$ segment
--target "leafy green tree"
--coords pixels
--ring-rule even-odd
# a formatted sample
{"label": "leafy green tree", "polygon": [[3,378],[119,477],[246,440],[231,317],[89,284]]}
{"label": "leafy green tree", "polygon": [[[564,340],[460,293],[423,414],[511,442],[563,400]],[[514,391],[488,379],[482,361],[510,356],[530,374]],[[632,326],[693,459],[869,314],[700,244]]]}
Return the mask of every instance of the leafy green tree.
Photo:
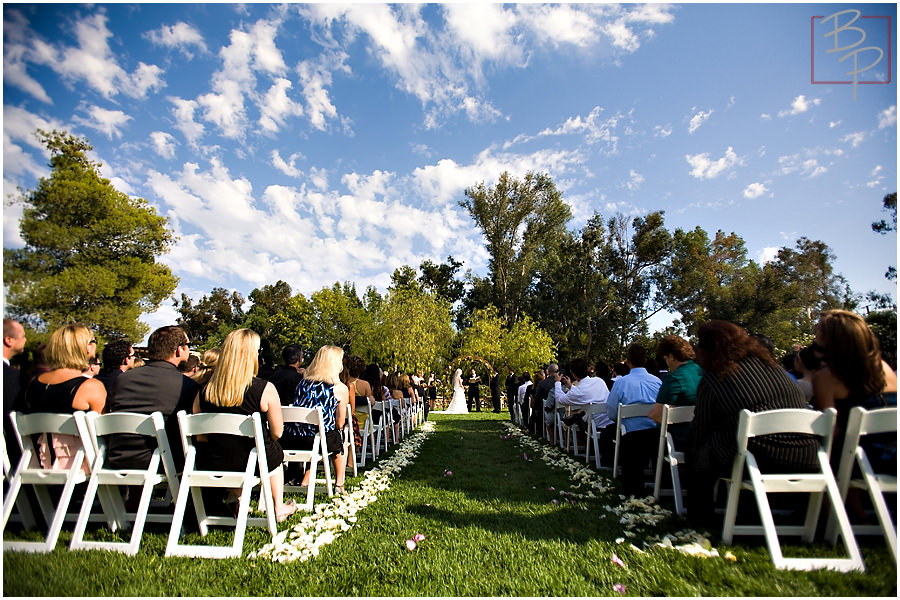
{"label": "leafy green tree", "polygon": [[143,312],[154,312],[171,294],[179,282],[168,267],[155,261],[168,251],[174,239],[167,222],[144,199],[131,197],[117,190],[99,173],[100,164],[89,159],[88,154],[92,149],[87,140],[63,132],[38,130],[37,135],[50,153],[50,175],[40,179],[35,189],[25,192],[21,198],[26,207],[19,227],[26,247],[19,249],[4,249],[4,281],[9,315],[26,322],[37,329],[51,329],[73,320],[88,324],[105,340],[120,338],[141,339],[150,329],[138,319]]}
{"label": "leafy green tree", "polygon": [[882,310],[868,313],[865,317],[867,323],[879,341],[883,358],[890,365],[892,369],[896,370],[897,366],[897,330],[897,314],[896,310]]}
{"label": "leafy green tree", "polygon": [[333,345],[341,347],[348,352],[355,352],[354,348],[366,333],[365,328],[366,321],[365,309],[356,293],[355,285],[348,282],[341,284],[336,282],[331,286],[313,293],[310,298],[313,309],[312,320],[310,324],[310,352],[314,354],[322,345]]}
{"label": "leafy green tree", "polygon": [[571,210],[547,174],[528,172],[521,180],[504,171],[494,186],[488,187],[482,182],[465,190],[466,199],[460,201],[460,206],[466,208],[484,235],[490,259],[489,267],[495,302],[502,316],[512,325],[519,317],[535,274],[539,255],[549,246],[556,244],[565,231],[565,225],[571,217]]}
{"label": "leafy green tree", "polygon": [[482,309],[477,309],[470,317],[471,325],[460,332],[460,338],[459,355],[468,355],[480,357],[487,361],[497,370],[502,370],[502,366],[506,361],[502,338],[506,329],[505,324],[496,307],[491,304]]}
{"label": "leafy green tree", "polygon": [[531,318],[526,315],[514,324],[502,337],[501,342],[505,356],[504,364],[507,364],[518,373],[527,370],[531,370],[546,365],[555,358],[552,338],[536,324]]}
{"label": "leafy green tree", "polygon": [[286,307],[291,298],[292,292],[290,285],[281,280],[272,285],[268,285],[252,290],[248,298],[253,303],[245,315],[242,327],[252,329],[261,336],[261,354],[269,365],[279,364],[280,360],[280,352],[284,345],[278,345],[273,339],[273,331],[270,319]]}
{"label": "leafy green tree", "polygon": [[[872,229],[877,233],[884,235],[893,231],[897,231],[897,192],[885,196],[883,200],[883,210],[888,211],[892,223],[888,223],[885,219],[872,223]],[[897,268],[891,264],[885,274],[886,279],[893,281],[897,276]]]}
{"label": "leafy green tree", "polygon": [[302,294],[296,294],[287,301],[284,307],[269,319],[270,335],[270,343],[276,348],[281,348],[290,344],[300,344],[303,348],[307,361],[311,358],[311,354],[317,350],[319,346],[312,347],[314,315],[314,304]]}
{"label": "leafy green tree", "polygon": [[404,265],[394,270],[391,277],[391,284],[388,290],[399,289],[407,289],[420,291],[424,288],[418,280],[416,270],[408,265]]}
{"label": "leafy green tree", "polygon": [[380,320],[376,326],[375,336],[378,342],[377,360],[386,368],[410,372],[432,368],[446,358],[446,352],[454,334],[451,324],[450,303],[445,299],[413,287],[400,287],[390,291],[380,313]]}
{"label": "leafy green tree", "polygon": [[428,260],[423,261],[419,267],[421,274],[418,279],[425,290],[447,300],[452,306],[462,298],[464,291],[464,285],[462,281],[456,279],[456,274],[463,263],[455,260],[452,256],[448,255],[446,263],[436,264]]}
{"label": "leafy green tree", "polygon": [[245,299],[236,291],[230,291],[224,288],[217,287],[212,289],[209,295],[205,295],[195,304],[186,294],[182,294],[180,303],[176,301],[175,306],[180,315],[176,323],[184,328],[193,344],[202,349],[213,347],[219,345],[227,334],[242,325],[244,318],[242,307]]}

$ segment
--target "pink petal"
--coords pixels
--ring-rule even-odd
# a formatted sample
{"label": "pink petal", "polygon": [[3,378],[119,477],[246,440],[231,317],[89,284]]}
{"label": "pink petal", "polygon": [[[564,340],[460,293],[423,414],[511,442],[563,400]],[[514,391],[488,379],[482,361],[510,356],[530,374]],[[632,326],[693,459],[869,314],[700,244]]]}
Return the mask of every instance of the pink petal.
{"label": "pink petal", "polygon": [[417,543],[413,540],[406,540],[405,544],[408,550],[411,551],[415,550],[417,547]]}
{"label": "pink petal", "polygon": [[527,453],[523,453],[523,456],[524,460],[528,460],[528,458]]}
{"label": "pink petal", "polygon": [[613,586],[613,590],[618,593],[623,594],[627,591],[624,585],[620,584],[614,584]]}
{"label": "pink petal", "polygon": [[614,553],[613,552],[611,559],[611,561],[615,564],[619,566],[624,567],[626,566],[624,562]]}
{"label": "pink petal", "polygon": [[414,536],[413,540],[417,542],[420,542],[424,540],[425,538],[424,534],[418,533]]}

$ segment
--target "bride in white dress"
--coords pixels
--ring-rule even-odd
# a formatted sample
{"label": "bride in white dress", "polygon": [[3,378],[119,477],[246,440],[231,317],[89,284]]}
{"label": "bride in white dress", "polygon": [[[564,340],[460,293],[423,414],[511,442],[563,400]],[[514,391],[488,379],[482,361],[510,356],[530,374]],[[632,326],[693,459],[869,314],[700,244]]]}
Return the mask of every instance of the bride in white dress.
{"label": "bride in white dress", "polygon": [[452,380],[453,393],[452,400],[445,413],[450,414],[467,414],[468,412],[464,390],[461,377],[462,371],[459,367],[454,374]]}

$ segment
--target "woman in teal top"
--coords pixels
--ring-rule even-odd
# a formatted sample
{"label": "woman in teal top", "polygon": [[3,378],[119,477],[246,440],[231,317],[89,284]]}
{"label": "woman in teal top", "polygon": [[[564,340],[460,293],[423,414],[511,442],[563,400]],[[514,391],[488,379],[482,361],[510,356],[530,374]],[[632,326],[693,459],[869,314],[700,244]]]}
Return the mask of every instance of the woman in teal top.
{"label": "woman in teal top", "polygon": [[[665,377],[656,399],[657,404],[647,415],[657,423],[661,422],[663,405],[678,406],[695,406],[697,389],[703,374],[698,364],[694,361],[695,355],[692,347],[686,340],[678,336],[671,335],[665,337],[659,342],[656,355],[658,360],[664,360],[669,372]],[[672,435],[676,450],[685,448],[690,430],[690,423],[677,423],[669,426],[668,430]]]}

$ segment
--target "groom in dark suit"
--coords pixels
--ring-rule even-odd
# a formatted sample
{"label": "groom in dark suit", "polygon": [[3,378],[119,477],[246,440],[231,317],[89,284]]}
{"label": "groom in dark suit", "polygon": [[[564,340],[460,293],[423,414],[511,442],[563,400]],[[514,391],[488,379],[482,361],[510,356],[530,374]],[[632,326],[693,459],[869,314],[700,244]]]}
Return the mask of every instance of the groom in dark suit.
{"label": "groom in dark suit", "polygon": [[476,412],[480,412],[480,385],[481,381],[479,376],[477,376],[475,371],[473,368],[470,373],[470,377],[468,380],[468,398],[467,405],[470,412],[472,411],[472,407],[474,402]]}

